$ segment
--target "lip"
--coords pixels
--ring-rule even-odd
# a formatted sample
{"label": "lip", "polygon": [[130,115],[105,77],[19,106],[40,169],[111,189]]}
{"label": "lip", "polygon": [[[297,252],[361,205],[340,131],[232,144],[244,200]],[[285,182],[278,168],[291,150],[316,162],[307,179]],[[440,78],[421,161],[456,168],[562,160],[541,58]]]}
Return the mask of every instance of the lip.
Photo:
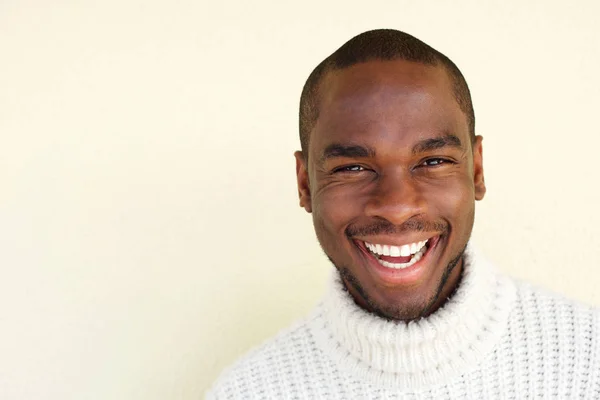
{"label": "lip", "polygon": [[429,239],[427,250],[419,261],[409,267],[402,269],[395,269],[382,266],[365,246],[364,241],[360,240],[353,240],[362,253],[367,262],[367,269],[372,276],[387,286],[405,285],[408,286],[413,285],[422,280],[427,273],[432,268],[431,261],[442,236],[438,235]]}

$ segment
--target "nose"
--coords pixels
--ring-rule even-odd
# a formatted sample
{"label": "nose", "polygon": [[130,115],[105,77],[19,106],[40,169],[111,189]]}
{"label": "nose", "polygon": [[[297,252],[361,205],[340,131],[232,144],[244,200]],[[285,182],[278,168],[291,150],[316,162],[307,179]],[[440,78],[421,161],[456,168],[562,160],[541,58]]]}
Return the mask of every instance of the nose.
{"label": "nose", "polygon": [[410,219],[417,216],[425,214],[427,206],[422,189],[409,172],[403,171],[395,171],[382,174],[377,178],[377,183],[369,195],[370,197],[366,203],[365,210],[366,215],[372,217],[377,217],[385,219],[397,226],[401,225]]}

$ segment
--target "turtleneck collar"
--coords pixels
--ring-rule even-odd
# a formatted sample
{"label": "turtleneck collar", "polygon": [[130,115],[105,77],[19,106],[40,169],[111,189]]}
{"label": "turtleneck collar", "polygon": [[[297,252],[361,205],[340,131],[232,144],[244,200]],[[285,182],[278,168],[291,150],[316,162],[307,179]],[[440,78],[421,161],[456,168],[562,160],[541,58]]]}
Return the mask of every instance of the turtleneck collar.
{"label": "turtleneck collar", "polygon": [[477,366],[492,350],[506,329],[507,321],[516,293],[512,281],[497,273],[491,264],[469,245],[465,254],[462,279],[453,296],[438,310],[425,318],[408,322],[390,321],[370,313],[357,306],[350,294],[346,291],[337,270],[332,273],[326,296],[315,312],[313,323],[313,333],[323,351],[330,355],[337,364],[351,375],[371,382],[396,386],[405,390],[415,390],[440,384]]}

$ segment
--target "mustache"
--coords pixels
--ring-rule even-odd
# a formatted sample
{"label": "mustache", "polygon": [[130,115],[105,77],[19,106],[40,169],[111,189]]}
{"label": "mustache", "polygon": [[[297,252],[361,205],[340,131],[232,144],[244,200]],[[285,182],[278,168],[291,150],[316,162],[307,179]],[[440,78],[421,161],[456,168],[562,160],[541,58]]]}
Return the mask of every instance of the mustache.
{"label": "mustache", "polygon": [[409,220],[398,227],[385,219],[381,219],[369,225],[350,225],[346,228],[345,232],[348,237],[359,236],[367,236],[383,234],[400,234],[408,232],[437,232],[446,233],[448,230],[448,225],[439,221],[435,222],[419,220]]}

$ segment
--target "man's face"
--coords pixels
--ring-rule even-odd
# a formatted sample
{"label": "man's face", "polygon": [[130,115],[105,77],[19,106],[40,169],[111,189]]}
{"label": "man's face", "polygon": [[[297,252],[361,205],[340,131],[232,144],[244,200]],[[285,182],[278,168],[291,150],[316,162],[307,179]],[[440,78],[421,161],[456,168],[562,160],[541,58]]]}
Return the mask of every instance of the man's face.
{"label": "man's face", "polygon": [[458,283],[462,266],[462,255],[471,233],[474,219],[474,201],[483,198],[485,191],[482,166],[481,137],[472,142],[468,130],[467,119],[455,100],[450,77],[443,68],[403,61],[372,61],[329,73],[324,79],[320,88],[319,117],[311,133],[307,160],[300,151],[296,153],[300,204],[312,214],[317,237],[325,253],[340,272],[347,288],[359,305],[386,318],[409,320],[428,314],[440,306]]}

